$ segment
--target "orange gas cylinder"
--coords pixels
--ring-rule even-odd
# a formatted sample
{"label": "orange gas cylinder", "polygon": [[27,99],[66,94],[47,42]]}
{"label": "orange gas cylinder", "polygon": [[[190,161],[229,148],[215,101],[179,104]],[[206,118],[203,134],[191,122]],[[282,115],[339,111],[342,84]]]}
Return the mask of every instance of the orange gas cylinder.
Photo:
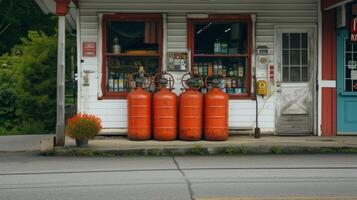
{"label": "orange gas cylinder", "polygon": [[151,94],[143,89],[143,78],[136,78],[136,84],[137,88],[133,91],[129,93],[127,97],[128,106],[128,138],[131,140],[147,140],[151,138]]}
{"label": "orange gas cylinder", "polygon": [[[228,95],[222,91],[218,88],[219,80],[214,78],[212,82],[214,87],[205,95],[204,100],[205,105],[204,110],[204,135],[206,140],[215,141],[223,141],[228,139],[228,99]],[[207,80],[208,76],[206,79],[206,86],[207,84]]]}
{"label": "orange gas cylinder", "polygon": [[[159,82],[160,87],[159,91],[154,94],[153,99],[153,119],[154,123],[153,124],[154,128],[153,135],[155,140],[165,141],[174,140],[177,138],[177,95],[170,90],[173,89],[174,79],[172,75],[168,73],[164,72],[159,74],[155,76],[155,82]],[[170,83],[168,87],[166,86]]]}
{"label": "orange gas cylinder", "polygon": [[[179,100],[179,137],[181,140],[194,141],[200,140],[202,136],[202,119],[203,101],[203,97],[201,93],[197,89],[199,86],[195,88],[195,83],[200,81],[192,75],[194,74],[188,73],[183,76],[181,82],[185,91],[180,95]],[[189,74],[189,79],[185,80],[183,79]],[[201,81],[202,84],[202,80]]]}

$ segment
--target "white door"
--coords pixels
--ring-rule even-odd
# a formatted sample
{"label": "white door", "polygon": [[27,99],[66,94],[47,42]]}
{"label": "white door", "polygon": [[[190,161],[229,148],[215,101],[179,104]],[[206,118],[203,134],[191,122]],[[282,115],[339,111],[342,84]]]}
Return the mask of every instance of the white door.
{"label": "white door", "polygon": [[315,50],[314,33],[314,28],[309,29],[277,29],[276,41],[277,49],[276,53],[277,63],[277,76],[276,89],[277,93],[276,118],[276,134],[310,134],[314,132],[314,87],[316,78],[314,69],[316,64],[314,54]]}

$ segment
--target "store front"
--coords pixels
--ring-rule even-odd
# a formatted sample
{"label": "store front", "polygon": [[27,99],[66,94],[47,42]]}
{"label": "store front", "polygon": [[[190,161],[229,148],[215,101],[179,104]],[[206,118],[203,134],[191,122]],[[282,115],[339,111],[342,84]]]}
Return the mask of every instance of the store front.
{"label": "store front", "polygon": [[[174,90],[176,94],[182,93],[181,76],[190,71],[205,78],[211,74],[221,74],[227,78],[219,85],[229,96],[229,129],[234,130],[253,130],[256,122],[256,99],[258,103],[258,123],[263,133],[290,134],[317,134],[317,102],[316,97],[317,47],[318,0],[281,1],[271,0],[263,1],[253,0],[248,2],[239,0],[211,1],[194,0],[175,2],[166,0],[154,1],[112,1],[78,0],[77,5],[76,24],[79,54],[78,67],[79,76],[78,99],[78,111],[98,115],[103,121],[106,133],[125,134],[127,127],[127,104],[126,97],[133,87],[128,78],[130,74],[139,70],[144,70],[151,75],[164,71],[171,73],[175,80]],[[267,94],[254,98],[254,78],[267,83]],[[208,80],[207,86],[200,89],[203,94],[211,87]],[[154,87],[149,87],[148,91],[153,91]]]}
{"label": "store front", "polygon": [[330,84],[323,84],[322,93],[322,135],[326,136],[333,135],[353,135],[357,134],[357,119],[353,116],[357,111],[357,57],[355,53],[357,50],[356,26],[353,22],[357,22],[356,18],[357,14],[356,6],[353,1],[324,1],[323,8],[323,19],[324,33],[322,39],[325,46],[322,57],[325,68],[322,69],[322,83],[326,82]]}

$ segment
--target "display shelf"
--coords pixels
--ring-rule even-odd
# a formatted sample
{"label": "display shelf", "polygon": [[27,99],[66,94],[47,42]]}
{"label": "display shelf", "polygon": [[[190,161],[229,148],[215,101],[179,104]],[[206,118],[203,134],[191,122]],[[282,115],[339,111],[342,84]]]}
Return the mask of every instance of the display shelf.
{"label": "display shelf", "polygon": [[126,54],[124,53],[120,54],[110,53],[105,54],[108,56],[117,57],[160,57],[160,54]]}
{"label": "display shelf", "polygon": [[194,57],[218,57],[223,58],[228,57],[226,58],[242,57],[247,57],[247,54],[194,54]]}

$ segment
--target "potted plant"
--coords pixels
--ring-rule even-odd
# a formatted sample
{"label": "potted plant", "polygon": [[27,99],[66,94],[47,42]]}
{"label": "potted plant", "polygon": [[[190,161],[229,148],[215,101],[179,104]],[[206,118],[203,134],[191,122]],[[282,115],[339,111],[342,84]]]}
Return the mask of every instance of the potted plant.
{"label": "potted plant", "polygon": [[82,113],[78,113],[73,117],[68,119],[65,130],[66,135],[76,140],[76,143],[78,147],[87,147],[88,145],[88,140],[93,138],[99,133],[102,128],[102,123],[100,118],[94,115],[86,114]]}

